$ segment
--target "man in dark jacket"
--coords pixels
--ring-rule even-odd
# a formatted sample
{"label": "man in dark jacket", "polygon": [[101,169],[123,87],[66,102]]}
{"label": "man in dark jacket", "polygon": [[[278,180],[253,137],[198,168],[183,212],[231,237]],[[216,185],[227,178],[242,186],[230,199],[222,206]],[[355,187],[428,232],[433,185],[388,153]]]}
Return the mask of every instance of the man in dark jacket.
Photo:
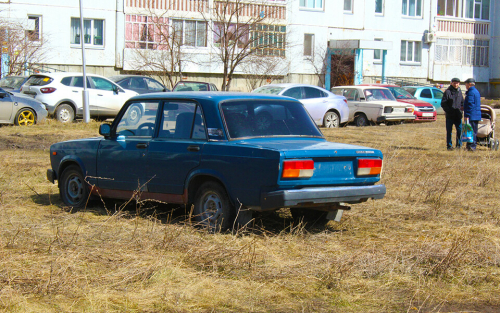
{"label": "man in dark jacket", "polygon": [[446,116],[447,150],[453,150],[452,139],[452,131],[454,125],[456,129],[456,147],[461,148],[462,117],[462,113],[464,98],[463,100],[462,92],[459,86],[461,81],[457,78],[453,78],[450,85],[445,92],[441,101],[441,107],[445,112]]}
{"label": "man in dark jacket", "polygon": [[464,115],[466,123],[468,122],[472,127],[473,131],[473,143],[467,143],[467,149],[470,151],[475,151],[476,147],[478,126],[479,121],[481,120],[480,95],[479,91],[475,88],[475,80],[472,78],[470,78],[465,81],[466,90],[467,88],[464,104]]}

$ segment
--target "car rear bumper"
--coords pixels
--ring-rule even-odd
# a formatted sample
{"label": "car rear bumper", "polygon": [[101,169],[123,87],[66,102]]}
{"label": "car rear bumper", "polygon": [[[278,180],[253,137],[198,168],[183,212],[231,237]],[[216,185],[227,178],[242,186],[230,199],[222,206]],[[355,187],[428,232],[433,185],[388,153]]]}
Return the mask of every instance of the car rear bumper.
{"label": "car rear bumper", "polygon": [[408,115],[392,116],[388,115],[390,116],[381,116],[377,118],[377,122],[380,123],[382,123],[388,121],[408,121],[415,120],[415,115]]}
{"label": "car rear bumper", "polygon": [[325,204],[326,205],[336,204],[341,202],[348,203],[356,203],[363,202],[369,199],[382,199],[386,193],[386,186],[381,184],[380,185],[360,186],[328,187],[318,187],[289,190],[282,190],[265,193],[261,195],[261,207],[258,209],[264,211],[287,207],[300,207]]}
{"label": "car rear bumper", "polygon": [[[415,121],[436,121],[436,117],[437,115],[435,111],[433,112],[420,112],[416,111],[414,112],[415,116]],[[422,116],[426,113],[432,113],[432,116]]]}
{"label": "car rear bumper", "polygon": [[55,171],[51,170],[53,169],[48,169],[46,175],[47,173],[47,179],[52,183],[54,183],[57,178],[56,175]]}

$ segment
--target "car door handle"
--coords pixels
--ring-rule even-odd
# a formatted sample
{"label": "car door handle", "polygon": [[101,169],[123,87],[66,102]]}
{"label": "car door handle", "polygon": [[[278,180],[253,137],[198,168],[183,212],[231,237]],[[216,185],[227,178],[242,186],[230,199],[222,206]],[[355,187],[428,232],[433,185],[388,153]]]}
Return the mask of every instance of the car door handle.
{"label": "car door handle", "polygon": [[148,145],[147,143],[138,143],[136,146],[136,148],[141,149],[145,149],[149,146]]}
{"label": "car door handle", "polygon": [[186,148],[188,149],[186,150],[191,151],[193,152],[200,151],[200,147],[197,145],[191,145]]}
{"label": "car door handle", "polygon": [[103,96],[103,94],[96,94],[99,96]]}
{"label": "car door handle", "polygon": [[72,92],[77,93],[79,92],[76,90],[72,90]]}

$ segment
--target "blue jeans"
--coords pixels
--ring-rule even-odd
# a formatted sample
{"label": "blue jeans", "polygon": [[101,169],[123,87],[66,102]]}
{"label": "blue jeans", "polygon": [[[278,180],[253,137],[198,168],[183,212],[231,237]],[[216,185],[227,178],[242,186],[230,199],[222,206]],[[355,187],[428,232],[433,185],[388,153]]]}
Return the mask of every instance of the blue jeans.
{"label": "blue jeans", "polygon": [[446,136],[447,144],[447,148],[451,148],[453,147],[452,142],[452,131],[454,125],[456,129],[456,147],[459,148],[461,147],[461,143],[462,123],[462,119],[457,117],[450,117],[446,116],[446,128],[447,138]]}
{"label": "blue jeans", "polygon": [[470,121],[469,119],[469,123],[472,127],[473,131],[473,142],[471,143],[467,143],[467,149],[474,150],[476,149],[477,138],[478,126],[478,122],[480,121]]}

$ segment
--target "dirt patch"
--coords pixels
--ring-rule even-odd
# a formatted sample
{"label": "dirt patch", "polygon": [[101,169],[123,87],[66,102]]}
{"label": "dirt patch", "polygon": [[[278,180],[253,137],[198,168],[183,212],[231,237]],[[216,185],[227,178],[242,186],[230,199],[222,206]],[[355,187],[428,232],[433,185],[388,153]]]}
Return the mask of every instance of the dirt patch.
{"label": "dirt patch", "polygon": [[0,150],[22,149],[27,150],[48,150],[51,144],[59,141],[58,136],[54,134],[55,135],[32,135],[19,133],[7,134],[0,133]]}

